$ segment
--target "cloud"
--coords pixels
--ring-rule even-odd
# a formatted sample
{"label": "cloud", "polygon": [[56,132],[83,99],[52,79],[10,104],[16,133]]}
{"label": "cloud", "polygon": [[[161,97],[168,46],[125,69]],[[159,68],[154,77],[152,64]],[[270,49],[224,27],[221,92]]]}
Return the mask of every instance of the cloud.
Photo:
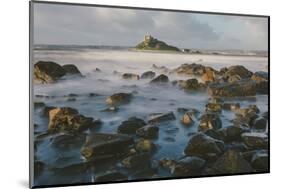
{"label": "cloud", "polygon": [[157,38],[175,46],[191,48],[223,49],[227,48],[250,49],[267,49],[267,23],[266,19],[257,18],[225,16],[174,12],[129,9],[109,8],[46,4],[35,3],[34,12],[34,36],[36,44],[74,44],[97,45],[117,45],[134,46],[141,40],[145,34],[151,34]]}

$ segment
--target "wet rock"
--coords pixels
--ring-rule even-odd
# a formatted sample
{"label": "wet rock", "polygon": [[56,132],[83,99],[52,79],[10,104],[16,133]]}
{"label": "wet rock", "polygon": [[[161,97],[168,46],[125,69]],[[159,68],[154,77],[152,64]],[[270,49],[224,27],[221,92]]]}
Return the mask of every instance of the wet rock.
{"label": "wet rock", "polygon": [[92,133],[86,137],[86,141],[84,145],[82,146],[81,150],[81,154],[87,159],[89,159],[104,155],[110,155],[117,156],[123,153],[127,150],[128,150],[131,145],[133,145],[134,142],[132,138],[126,135],[118,134],[95,133]]}
{"label": "wet rock", "polygon": [[[228,68],[226,72],[224,73],[224,77],[228,79],[228,82],[233,82],[243,79],[249,78],[251,77],[253,73],[244,67],[245,66],[238,65],[234,66],[232,66]],[[232,80],[234,76],[235,77],[239,80]]]}
{"label": "wet rock", "polygon": [[122,173],[121,173],[117,171],[109,171],[111,172],[107,172],[101,175],[95,176],[95,178],[94,182],[106,182],[117,181],[128,180],[128,177]]}
{"label": "wet rock", "polygon": [[136,144],[136,146],[135,146],[137,150],[137,151],[142,152],[147,152],[151,153],[155,151],[156,150],[156,146],[151,140],[147,139],[140,139]]}
{"label": "wet rock", "polygon": [[184,90],[196,90],[200,89],[200,86],[198,80],[194,78],[195,79],[189,79],[185,81],[183,81],[179,83],[179,87]]}
{"label": "wet rock", "polygon": [[245,125],[249,126],[252,125],[254,120],[258,117],[259,109],[254,105],[253,105],[246,108],[241,108],[234,111],[236,115],[236,118],[233,120],[234,124],[241,125],[245,124]]}
{"label": "wet rock", "polygon": [[114,94],[110,96],[106,99],[106,103],[110,104],[111,105],[118,105],[125,104],[130,102],[132,98],[132,94],[128,93],[117,93],[115,94]]}
{"label": "wet rock", "polygon": [[34,66],[34,78],[36,82],[45,83],[52,83],[56,81],[66,74],[66,73],[62,66],[54,62],[46,61],[38,61]]}
{"label": "wet rock", "polygon": [[221,140],[221,136],[218,132],[218,130],[210,129],[206,130],[203,132],[203,133],[212,138],[219,140]]}
{"label": "wet rock", "polygon": [[202,79],[205,83],[214,82],[215,80],[215,72],[213,70],[209,69],[208,69],[206,71],[205,69],[205,73],[202,75]]}
{"label": "wet rock", "polygon": [[144,72],[141,76],[141,79],[152,79],[156,76],[155,72],[151,71],[146,71],[148,72]]}
{"label": "wet rock", "polygon": [[41,114],[41,115],[45,117],[49,117],[49,114],[50,110],[54,109],[57,107],[50,106],[46,106],[42,109]]}
{"label": "wet rock", "polygon": [[173,112],[169,112],[167,113],[158,113],[150,115],[148,121],[149,124],[155,124],[166,121],[174,120],[176,119],[174,114]]}
{"label": "wet rock", "polygon": [[207,113],[203,115],[202,115],[200,119],[200,123],[198,129],[200,131],[205,131],[209,129],[213,129],[216,130],[221,128],[222,126],[222,122],[219,116],[219,115],[211,113]]}
{"label": "wet rock", "polygon": [[218,83],[210,84],[208,88],[208,93],[213,97],[240,97],[251,96],[255,96],[257,91],[256,84],[255,82],[248,80],[242,80],[242,81],[231,83]]}
{"label": "wet rock", "polygon": [[63,149],[67,150],[72,149],[75,147],[78,147],[82,145],[85,140],[86,136],[83,134],[62,134],[51,138],[50,143],[51,146],[56,148]]}
{"label": "wet rock", "polygon": [[228,150],[214,163],[213,168],[217,174],[231,174],[246,173],[250,173],[253,171],[251,166],[250,165],[243,157],[240,153],[234,150]]}
{"label": "wet rock", "polygon": [[172,174],[176,176],[183,176],[199,174],[205,165],[206,161],[204,159],[194,156],[188,156],[176,162],[174,166],[171,171]]}
{"label": "wet rock", "polygon": [[147,126],[142,127],[137,130],[136,129],[136,134],[140,137],[141,137],[149,139],[153,139],[158,137],[159,128],[156,126],[147,125]]}
{"label": "wet rock", "polygon": [[188,113],[185,113],[182,118],[181,121],[184,125],[189,126],[194,123],[192,116]]}
{"label": "wet rock", "polygon": [[189,142],[188,143],[184,151],[186,155],[191,156],[196,156],[205,159],[205,160],[212,159],[216,158],[223,153],[224,149],[224,143],[221,141],[210,137],[202,133],[198,133],[198,134],[193,135]]}
{"label": "wet rock", "polygon": [[253,121],[253,123],[252,128],[256,130],[266,130],[267,124],[267,120],[265,118],[261,117],[258,118]]}
{"label": "wet rock", "polygon": [[168,83],[169,81],[169,80],[168,76],[167,76],[163,74],[162,74],[158,76],[154,79],[149,82],[153,84],[154,83]]}
{"label": "wet rock", "polygon": [[129,134],[135,134],[137,130],[146,125],[146,124],[143,120],[136,117],[132,117],[127,120],[122,122],[120,126],[118,126],[118,133]]}
{"label": "wet rock", "polygon": [[268,147],[268,137],[265,133],[251,132],[253,133],[246,132],[248,133],[244,133],[241,135],[243,143],[250,149],[267,149]]}
{"label": "wet rock", "polygon": [[36,109],[37,108],[41,108],[45,106],[45,103],[41,102],[34,102],[34,108]]}
{"label": "wet rock", "polygon": [[211,71],[215,71],[215,70],[209,67],[206,67],[200,64],[193,63],[191,64],[183,64],[174,70],[174,72],[175,72],[179,74],[190,75],[194,75],[201,76],[206,72],[206,68]]}
{"label": "wet rock", "polygon": [[71,64],[66,64],[68,65],[63,65],[62,68],[66,71],[64,72],[68,75],[73,75],[82,76],[81,72],[79,70],[75,65]]}
{"label": "wet rock", "polygon": [[257,82],[268,81],[268,73],[263,71],[258,71],[260,72],[256,72],[252,75],[251,79]]}
{"label": "wet rock", "polygon": [[267,150],[261,150],[257,152],[253,155],[251,162],[252,167],[256,170],[261,172],[266,171],[266,173],[269,169],[269,155]]}
{"label": "wet rock", "polygon": [[226,110],[232,110],[230,111],[236,110],[240,108],[240,104],[238,103],[224,103],[222,106],[223,109]]}
{"label": "wet rock", "polygon": [[217,130],[217,132],[220,136],[220,139],[224,141],[225,142],[237,141],[241,140],[241,134],[247,131],[249,131],[248,129],[242,126],[238,126],[232,125],[234,126],[230,126]]}
{"label": "wet rock", "polygon": [[140,79],[139,75],[131,73],[124,73],[122,76],[123,79],[127,79],[138,80]]}
{"label": "wet rock", "polygon": [[222,110],[222,105],[218,103],[210,103],[206,104],[206,111],[213,112],[221,112]]}
{"label": "wet rock", "polygon": [[93,128],[97,125],[93,122],[93,118],[86,117],[82,115],[75,109],[67,107],[63,107],[61,108],[56,108],[49,111],[49,120],[48,131],[53,132],[67,132],[71,133],[80,132],[85,130],[89,128]]}
{"label": "wet rock", "polygon": [[150,167],[150,157],[149,153],[142,153],[138,154],[132,155],[126,158],[122,161],[122,165],[127,168],[141,168]]}

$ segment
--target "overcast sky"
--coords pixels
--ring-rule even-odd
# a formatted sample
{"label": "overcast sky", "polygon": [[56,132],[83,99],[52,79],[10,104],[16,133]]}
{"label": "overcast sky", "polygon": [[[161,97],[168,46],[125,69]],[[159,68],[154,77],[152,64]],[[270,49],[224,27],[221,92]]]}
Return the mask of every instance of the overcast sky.
{"label": "overcast sky", "polygon": [[90,7],[80,6],[34,3],[34,38],[35,44],[65,44],[88,45],[107,45],[134,46],[142,40],[145,34],[150,34],[160,40],[167,42],[168,44],[183,48],[214,49],[230,49],[253,50],[267,50],[268,40],[268,27],[267,18],[232,16],[203,14],[139,10],[133,10],[113,8]]}

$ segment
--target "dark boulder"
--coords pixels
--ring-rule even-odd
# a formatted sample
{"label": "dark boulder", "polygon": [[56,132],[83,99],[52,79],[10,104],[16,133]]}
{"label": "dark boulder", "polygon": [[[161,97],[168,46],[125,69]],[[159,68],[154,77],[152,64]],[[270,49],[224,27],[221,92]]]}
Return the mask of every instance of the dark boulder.
{"label": "dark boulder", "polygon": [[117,156],[125,152],[129,149],[130,146],[134,144],[133,138],[130,137],[126,135],[118,134],[95,133],[94,133],[92,133],[86,137],[86,141],[84,145],[82,146],[81,150],[81,154],[87,159],[95,158],[99,156],[108,155]]}
{"label": "dark boulder", "polygon": [[230,126],[217,130],[217,132],[220,136],[220,139],[224,141],[224,142],[228,142],[237,141],[241,140],[241,134],[247,131],[249,131],[248,129],[242,126],[238,126],[232,125],[234,126]]}
{"label": "dark boulder", "polygon": [[184,151],[186,155],[191,156],[197,156],[202,158],[206,160],[210,159],[214,159],[216,158],[223,153],[224,149],[224,143],[221,141],[210,137],[202,133],[198,133],[198,134],[193,135],[189,142],[188,143]]}
{"label": "dark boulder", "polygon": [[147,139],[142,139],[142,138],[136,143],[135,147],[137,151],[142,152],[147,152],[151,153],[155,151],[157,148],[156,146],[151,140]]}
{"label": "dark boulder", "polygon": [[75,65],[71,64],[66,64],[68,65],[63,65],[62,68],[66,71],[64,72],[68,75],[73,75],[82,76],[81,72],[79,70]]}
{"label": "dark boulder", "polygon": [[184,90],[197,90],[201,88],[201,87],[197,79],[193,78],[195,79],[187,79],[189,80],[179,82],[179,87]]}
{"label": "dark boulder", "polygon": [[200,173],[204,166],[206,162],[204,159],[194,156],[187,156],[176,162],[174,166],[171,171],[172,174],[176,176],[181,176],[196,175]]}
{"label": "dark boulder", "polygon": [[268,137],[265,133],[253,132],[251,133],[249,132],[245,133],[244,133],[241,135],[243,143],[250,149],[268,149]]}
{"label": "dark boulder", "polygon": [[167,121],[174,120],[176,119],[174,114],[173,112],[169,112],[167,113],[158,113],[152,114],[149,116],[148,123],[151,124],[157,124],[161,122]]}
{"label": "dark boulder", "polygon": [[139,75],[131,73],[124,73],[122,76],[123,79],[139,80],[140,79]]}
{"label": "dark boulder", "polygon": [[122,122],[120,126],[118,128],[118,133],[127,134],[136,134],[136,130],[137,130],[146,125],[145,121],[143,121],[143,120],[136,117],[131,117],[127,120]]}
{"label": "dark boulder", "polygon": [[132,94],[130,93],[118,93],[114,94],[110,96],[106,99],[106,103],[112,105],[118,105],[125,104],[130,102],[132,98]]}
{"label": "dark boulder", "polygon": [[259,150],[261,151],[257,151],[253,156],[251,162],[252,167],[256,170],[260,172],[262,172],[266,171],[266,173],[269,169],[269,155],[267,150]]}
{"label": "dark boulder", "polygon": [[111,172],[107,172],[103,174],[96,176],[95,177],[94,182],[106,182],[119,181],[128,180],[128,177],[122,173],[121,173],[117,171],[109,171]]}
{"label": "dark boulder", "polygon": [[240,97],[251,96],[255,96],[257,91],[256,84],[254,81],[248,80],[240,80],[242,81],[231,83],[214,83],[209,85],[208,89],[208,93],[213,97]]}
{"label": "dark boulder", "polygon": [[158,76],[154,79],[150,81],[151,84],[158,83],[168,83],[169,81],[169,80],[168,76],[167,76],[163,74],[162,74]]}
{"label": "dark boulder", "polygon": [[[235,77],[239,80],[249,78],[251,77],[253,73],[247,69],[243,66],[239,65],[233,66],[232,66],[226,69],[228,70],[225,72],[223,77],[227,78],[229,83],[230,81],[231,83],[231,79],[232,81],[233,77]],[[235,81],[234,79],[233,81]]]}
{"label": "dark boulder", "polygon": [[213,129],[216,130],[221,128],[222,126],[222,122],[219,116],[219,115],[212,113],[206,113],[202,115],[200,119],[200,123],[198,129],[200,131],[205,131],[209,129]]}
{"label": "dark boulder", "polygon": [[156,76],[155,72],[151,71],[146,71],[148,72],[144,72],[141,76],[141,79],[152,79]]}
{"label": "dark boulder", "polygon": [[66,73],[62,66],[54,62],[46,61],[38,61],[34,66],[34,77],[35,81],[37,81],[41,83],[51,83],[56,81],[66,74]]}
{"label": "dark boulder", "polygon": [[267,124],[267,119],[263,118],[264,117],[260,117],[258,118],[253,121],[252,128],[256,130],[266,130]]}
{"label": "dark boulder", "polygon": [[122,165],[127,168],[143,168],[141,169],[148,167],[152,166],[151,165],[150,158],[151,158],[149,153],[141,153],[139,154],[135,154],[130,156],[126,158],[122,161]]}
{"label": "dark boulder", "polygon": [[250,173],[253,171],[252,168],[248,162],[244,159],[240,152],[238,152],[234,150],[228,150],[219,158],[217,160],[214,164],[213,166],[213,170],[215,170],[215,173],[218,174],[233,174],[246,173]]}
{"label": "dark boulder", "polygon": [[156,126],[147,125],[147,126],[142,127],[137,130],[136,131],[137,136],[150,139],[153,139],[158,137],[159,128]]}

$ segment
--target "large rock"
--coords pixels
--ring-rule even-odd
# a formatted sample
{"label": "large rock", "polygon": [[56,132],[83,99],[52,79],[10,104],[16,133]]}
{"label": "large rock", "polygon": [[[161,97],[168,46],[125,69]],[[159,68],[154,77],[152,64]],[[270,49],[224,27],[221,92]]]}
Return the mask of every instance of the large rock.
{"label": "large rock", "polygon": [[212,129],[216,130],[221,128],[222,126],[222,122],[219,116],[219,115],[212,113],[206,113],[202,115],[200,119],[200,123],[198,129],[200,131],[205,131],[211,129]]}
{"label": "large rock", "polygon": [[256,95],[257,90],[255,82],[250,80],[244,80],[240,81],[231,83],[214,83],[209,85],[208,89],[208,93],[213,97],[239,97],[252,96]]}
{"label": "large rock", "polygon": [[68,132],[72,133],[79,132],[83,131],[89,128],[94,128],[96,125],[93,118],[86,117],[82,115],[75,109],[68,107],[60,107],[62,108],[57,108],[49,110],[49,120],[48,131],[53,132]]}
{"label": "large rock", "polygon": [[106,103],[107,103],[111,105],[118,105],[125,104],[130,102],[132,98],[132,94],[130,93],[117,93],[115,94],[114,94],[110,96],[106,99]]}
{"label": "large rock", "polygon": [[131,73],[124,73],[122,76],[123,79],[127,79],[138,80],[140,79],[139,75]]}
{"label": "large rock", "polygon": [[174,120],[176,119],[174,114],[173,112],[169,112],[167,113],[159,113],[151,114],[149,117],[148,123],[151,124],[157,124],[161,122],[167,121]]}
{"label": "large rock", "polygon": [[264,118],[264,117],[260,117],[258,118],[253,121],[252,128],[256,130],[261,130],[265,131],[267,126],[267,119]]}
{"label": "large rock", "polygon": [[267,150],[261,150],[257,152],[253,155],[253,156],[251,160],[251,164],[254,169],[258,171],[264,172],[265,171],[267,172],[269,169],[269,155]]}
{"label": "large rock", "polygon": [[268,74],[267,72],[259,71],[260,72],[256,72],[252,75],[251,79],[256,82],[257,92],[257,93],[262,94],[268,94],[269,90]]}
{"label": "large rock", "polygon": [[244,133],[241,135],[243,143],[250,149],[268,149],[268,137],[265,133],[253,132],[251,133],[249,132],[245,133]]}
{"label": "large rock", "polygon": [[238,81],[242,79],[250,78],[251,77],[253,73],[244,67],[245,66],[238,65],[234,66],[232,66],[226,69],[228,70],[224,73],[223,77],[227,79],[229,83],[230,82],[233,82]]}
{"label": "large rock", "polygon": [[189,114],[191,113],[186,112],[183,116],[181,120],[181,121],[184,125],[189,126],[194,123],[192,116],[192,115]]}
{"label": "large rock", "polygon": [[217,71],[209,67],[206,67],[200,64],[193,63],[191,64],[183,64],[174,70],[174,72],[179,73],[177,74],[192,75],[201,76],[205,73],[207,72],[210,73],[211,71],[215,73]]}
{"label": "large rock", "polygon": [[251,79],[257,82],[268,81],[268,73],[267,72],[259,71],[260,72],[255,72],[251,77]]}
{"label": "large rock", "polygon": [[135,134],[137,130],[146,125],[146,124],[143,120],[136,117],[132,117],[127,120],[122,122],[120,126],[118,128],[118,133],[129,134]]}
{"label": "large rock", "polygon": [[194,156],[188,156],[176,162],[174,166],[172,167],[171,172],[173,175],[178,176],[198,175],[201,171],[205,165],[206,161],[204,159]]}
{"label": "large rock", "polygon": [[216,72],[211,69],[205,69],[205,73],[203,74],[201,78],[202,78],[202,79],[205,83],[214,82],[216,78],[215,73]]}
{"label": "large rock", "polygon": [[75,65],[71,64],[66,64],[68,65],[63,65],[62,67],[65,71],[67,75],[73,75],[82,76],[81,72],[79,70]]}
{"label": "large rock", "polygon": [[206,111],[209,112],[207,111],[212,112],[216,112],[220,113],[222,110],[222,105],[219,103],[209,103],[207,104],[206,105]]}
{"label": "large rock", "polygon": [[195,79],[187,79],[189,80],[179,82],[179,87],[184,90],[188,91],[189,90],[196,90],[204,88],[202,86],[202,84],[201,86],[197,79],[193,78]]}
{"label": "large rock", "polygon": [[230,126],[217,130],[217,132],[220,136],[220,139],[224,141],[224,142],[239,141],[241,138],[241,134],[247,131],[248,131],[248,129],[242,126],[237,126],[234,125]]}
{"label": "large rock", "polygon": [[186,155],[191,156],[197,156],[202,158],[206,160],[210,159],[214,159],[216,158],[223,153],[224,149],[224,143],[221,141],[210,137],[202,133],[198,133],[193,136],[192,137],[188,143],[184,151]]}
{"label": "large rock", "polygon": [[252,105],[246,108],[241,108],[237,109],[234,111],[236,115],[235,119],[233,121],[234,124],[239,125],[243,125],[252,126],[253,123],[256,118],[258,118],[259,109],[254,105]]}
{"label": "large rock", "polygon": [[109,171],[111,172],[107,172],[103,174],[95,176],[95,178],[94,182],[108,182],[117,181],[128,180],[128,177],[122,173],[121,173],[117,171]]}
{"label": "large rock", "polygon": [[156,75],[155,72],[151,71],[146,71],[148,72],[144,72],[141,76],[141,79],[153,79],[155,76]]}
{"label": "large rock", "polygon": [[126,135],[118,134],[95,133],[93,133],[89,135],[88,135],[85,143],[81,149],[81,154],[87,159],[89,159],[94,158],[99,156],[108,155],[117,156],[127,151],[131,145],[133,145],[134,142],[132,138]]}
{"label": "large rock", "polygon": [[150,81],[151,84],[158,83],[168,83],[169,81],[169,80],[168,76],[167,76],[163,74],[162,74],[158,76],[154,79]]}
{"label": "large rock", "polygon": [[122,161],[122,165],[127,168],[143,168],[141,169],[148,167],[150,167],[150,158],[151,158],[149,153],[142,153],[138,154],[135,154],[130,156],[126,158]]}
{"label": "large rock", "polygon": [[38,61],[34,66],[34,80],[43,83],[51,83],[56,81],[66,74],[66,73],[63,67],[58,64],[54,62],[46,61]]}
{"label": "large rock", "polygon": [[142,152],[147,152],[151,153],[155,151],[156,150],[156,146],[151,140],[147,139],[140,139],[136,144],[135,146],[137,151]]}
{"label": "large rock", "polygon": [[234,150],[228,150],[214,163],[213,168],[214,169],[216,174],[233,174],[246,173],[250,173],[253,171],[251,166],[250,165],[243,157],[240,153]]}
{"label": "large rock", "polygon": [[137,130],[136,129],[136,134],[140,137],[151,139],[157,138],[158,136],[159,128],[156,126],[147,125],[147,126],[142,127]]}

